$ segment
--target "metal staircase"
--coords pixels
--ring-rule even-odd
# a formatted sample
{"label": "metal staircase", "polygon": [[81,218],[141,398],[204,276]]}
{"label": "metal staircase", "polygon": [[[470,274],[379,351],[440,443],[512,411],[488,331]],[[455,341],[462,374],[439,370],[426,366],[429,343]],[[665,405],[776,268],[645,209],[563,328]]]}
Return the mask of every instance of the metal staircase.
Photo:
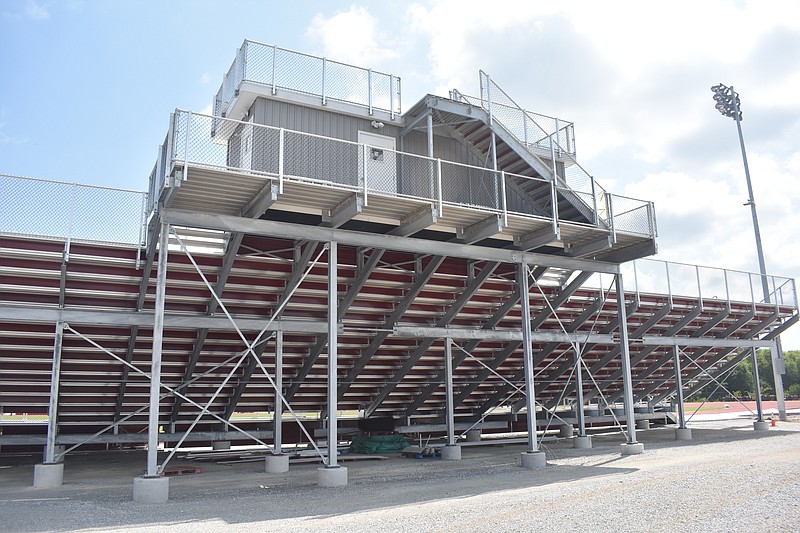
{"label": "metal staircase", "polygon": [[[543,178],[557,183],[556,204],[559,219],[605,227],[609,227],[606,221],[605,190],[594,182],[593,177],[575,161],[574,127],[572,123],[527,111],[517,104],[484,72],[480,70],[481,92],[480,98],[465,95],[457,90],[452,90],[450,94],[452,100],[479,107],[485,111],[487,116],[484,120],[463,121],[454,125],[454,130],[488,162],[496,159],[498,169],[510,173]],[[517,179],[509,192],[509,203],[519,209],[530,199],[550,198],[551,191],[547,183],[521,179]],[[491,154],[494,145],[497,154]]]}

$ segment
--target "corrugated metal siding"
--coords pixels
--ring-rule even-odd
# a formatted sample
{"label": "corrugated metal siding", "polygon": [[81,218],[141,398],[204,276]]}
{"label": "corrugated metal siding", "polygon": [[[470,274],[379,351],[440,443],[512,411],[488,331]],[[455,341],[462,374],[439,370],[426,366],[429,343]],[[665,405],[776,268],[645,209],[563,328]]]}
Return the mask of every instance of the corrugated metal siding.
{"label": "corrugated metal siding", "polygon": [[[325,109],[308,107],[281,101],[258,98],[251,109],[255,123],[278,127],[355,142],[358,140],[358,131],[377,132],[370,124],[374,119],[370,117],[363,118],[329,111]],[[376,133],[398,139],[400,128],[387,124]]]}

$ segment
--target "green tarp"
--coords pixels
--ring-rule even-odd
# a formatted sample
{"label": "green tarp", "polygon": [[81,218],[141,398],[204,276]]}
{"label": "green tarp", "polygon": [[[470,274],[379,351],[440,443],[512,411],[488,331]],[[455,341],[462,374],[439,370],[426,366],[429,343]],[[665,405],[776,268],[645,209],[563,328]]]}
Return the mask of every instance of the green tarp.
{"label": "green tarp", "polygon": [[401,451],[409,445],[404,436],[397,434],[391,435],[379,435],[373,436],[361,435],[357,435],[351,440],[350,451],[356,453],[374,454],[397,453]]}

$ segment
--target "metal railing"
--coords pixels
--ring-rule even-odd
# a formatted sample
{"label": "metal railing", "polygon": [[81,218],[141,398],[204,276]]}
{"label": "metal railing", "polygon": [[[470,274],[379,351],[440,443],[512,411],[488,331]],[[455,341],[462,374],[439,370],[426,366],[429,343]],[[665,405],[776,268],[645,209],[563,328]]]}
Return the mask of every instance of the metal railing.
{"label": "metal railing", "polygon": [[72,241],[98,242],[116,245],[142,245],[145,238],[145,225],[147,209],[147,193],[136,191],[37,179],[4,174],[0,175],[0,234],[57,238]]}
{"label": "metal railing", "polygon": [[[496,123],[537,158],[550,159],[553,176],[574,191],[592,191],[589,197],[579,194],[572,197],[573,203],[583,204],[585,212],[594,214],[595,224],[600,225],[606,224],[613,229],[608,212],[608,194],[576,160],[574,124],[557,118],[528,111],[520,106],[487,75],[482,69],[479,73],[481,94],[480,98],[464,95],[456,90],[451,91],[451,98],[481,107],[488,113],[490,122]],[[561,169],[555,162],[561,162]],[[649,210],[654,211],[650,205]]]}
{"label": "metal railing", "polygon": [[273,94],[281,90],[319,97],[323,106],[330,100],[353,104],[367,109],[371,115],[374,110],[384,111],[394,118],[401,110],[401,84],[400,77],[346,64],[249,40],[244,40],[215,97],[213,115],[224,116],[243,82],[270,87]]}
{"label": "metal railing", "polygon": [[[509,214],[549,219],[555,225],[568,219],[558,216],[557,199],[569,195],[592,199],[595,191],[571,189],[560,183],[392,150],[301,132],[178,110],[172,116],[166,140],[159,150],[159,158],[151,176],[151,190],[155,194],[150,209],[157,208],[157,197],[171,185],[166,177],[171,175],[176,164],[180,167],[184,180],[188,166],[195,166],[254,174],[277,180],[281,192],[286,181],[302,181],[360,192],[366,205],[371,194],[428,200],[438,206],[441,213],[446,206],[469,206],[497,213],[507,221]],[[614,231],[649,236],[654,235],[654,217],[651,203],[605,194],[601,199],[604,220]],[[212,135],[212,129],[226,138],[227,143],[219,143]],[[538,190],[539,197],[526,195],[525,190]]]}
{"label": "metal railing", "polygon": [[[693,300],[716,300],[752,303],[764,303],[761,278],[761,274],[720,268],[649,259],[641,259],[621,265],[628,290],[635,290],[637,296],[641,293],[667,295],[671,302],[685,298]],[[768,275],[766,279],[770,290],[769,304],[779,306],[798,307],[796,287],[794,279],[780,276]]]}

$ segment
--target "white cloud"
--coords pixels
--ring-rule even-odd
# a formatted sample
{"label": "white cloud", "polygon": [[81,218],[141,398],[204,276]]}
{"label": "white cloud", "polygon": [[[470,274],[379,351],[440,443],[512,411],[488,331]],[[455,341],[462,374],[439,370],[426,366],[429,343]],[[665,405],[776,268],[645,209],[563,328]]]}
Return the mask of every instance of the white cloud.
{"label": "white cloud", "polygon": [[35,20],[41,20],[50,18],[50,14],[47,8],[39,4],[33,0],[27,0],[25,8],[25,13],[28,18]]}
{"label": "white cloud", "polygon": [[315,16],[306,32],[306,36],[316,45],[321,47],[320,53],[333,60],[365,67],[373,66],[387,59],[395,57],[396,53],[387,33],[380,31],[380,25],[377,18],[370,14],[367,8],[353,5],[348,10],[339,12],[329,17],[319,14]]}

